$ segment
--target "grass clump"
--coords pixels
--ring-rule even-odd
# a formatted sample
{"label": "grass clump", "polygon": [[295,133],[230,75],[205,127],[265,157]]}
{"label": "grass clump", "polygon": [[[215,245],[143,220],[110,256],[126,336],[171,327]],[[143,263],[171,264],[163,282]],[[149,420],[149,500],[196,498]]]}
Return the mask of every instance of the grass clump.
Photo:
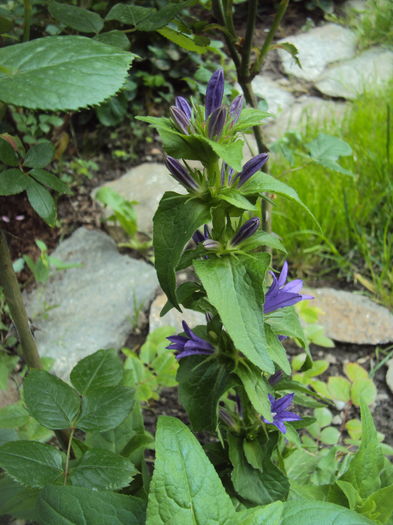
{"label": "grass clump", "polygon": [[354,8],[349,11],[347,21],[350,26],[357,34],[359,39],[358,45],[361,50],[375,45],[380,45],[393,47],[393,0],[367,0],[360,10]]}
{"label": "grass clump", "polygon": [[344,168],[352,172],[352,176],[325,168],[299,154],[294,156],[295,162],[291,162],[283,156],[276,156],[271,163],[271,173],[296,189],[300,197],[317,219],[321,227],[321,232],[316,228],[312,221],[296,204],[287,202],[273,208],[273,230],[284,238],[290,258],[297,266],[298,271],[305,275],[322,274],[337,270],[348,278],[355,279],[373,293],[376,299],[393,308],[393,167],[392,157],[393,83],[383,91],[361,95],[353,104],[341,122],[314,123],[309,121],[300,138],[304,144],[315,138],[321,130],[347,142],[352,147],[352,155],[343,159],[341,163]]}

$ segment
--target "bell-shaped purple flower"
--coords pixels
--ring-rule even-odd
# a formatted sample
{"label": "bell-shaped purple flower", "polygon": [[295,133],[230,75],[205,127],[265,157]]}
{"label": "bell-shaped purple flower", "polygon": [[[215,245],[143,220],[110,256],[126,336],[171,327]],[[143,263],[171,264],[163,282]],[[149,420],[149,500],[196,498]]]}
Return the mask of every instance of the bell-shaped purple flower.
{"label": "bell-shaped purple flower", "polygon": [[310,295],[300,294],[304,282],[300,279],[296,279],[287,283],[286,282],[288,271],[288,264],[285,262],[278,279],[272,271],[273,282],[265,295],[264,313],[267,314],[284,307],[291,306],[303,300],[314,299],[314,297]]}
{"label": "bell-shaped purple flower", "polygon": [[259,227],[260,223],[260,219],[257,217],[253,217],[245,222],[239,229],[231,240],[231,244],[234,246],[246,240],[256,232]]}
{"label": "bell-shaped purple flower", "polygon": [[232,102],[229,109],[230,115],[232,119],[232,122],[235,123],[237,122],[240,116],[243,107],[244,99],[243,95],[238,95]]}
{"label": "bell-shaped purple flower", "polygon": [[204,241],[210,238],[210,232],[208,227],[205,223],[203,233],[198,230],[193,233],[192,238],[196,244],[202,243]]}
{"label": "bell-shaped purple flower", "polygon": [[214,347],[210,343],[196,335],[189,327],[185,321],[182,322],[183,329],[186,335],[180,335],[170,336],[166,338],[172,343],[166,349],[173,349],[179,352],[176,356],[177,360],[194,355],[211,355],[214,351]]}
{"label": "bell-shaped purple flower", "polygon": [[221,134],[224,127],[226,121],[227,111],[224,106],[219,106],[210,116],[208,122],[208,138],[219,138]]}
{"label": "bell-shaped purple flower", "polygon": [[223,71],[224,70],[220,69],[215,71],[209,80],[206,92],[205,103],[205,119],[207,120],[211,113],[221,106],[224,90],[224,76]]}
{"label": "bell-shaped purple flower", "polygon": [[192,109],[188,101],[183,97],[179,96],[175,98],[175,106],[184,113],[188,120],[190,120],[192,115]]}
{"label": "bell-shaped purple flower", "polygon": [[182,165],[178,160],[168,155],[165,160],[165,164],[169,171],[174,178],[188,189],[195,190],[199,190],[199,186],[192,176]]}
{"label": "bell-shaped purple flower", "polygon": [[185,134],[188,134],[188,129],[190,122],[189,118],[187,116],[182,110],[175,106],[171,106],[169,111],[172,119],[175,125],[178,129],[180,131]]}
{"label": "bell-shaped purple flower", "polygon": [[273,421],[269,421],[263,417],[263,422],[274,425],[280,431],[285,434],[287,430],[284,422],[297,421],[303,419],[296,414],[286,410],[289,408],[293,401],[294,394],[288,394],[277,400],[273,396],[268,393],[268,397],[271,405],[271,412],[273,417]]}
{"label": "bell-shaped purple flower", "polygon": [[262,168],[268,159],[268,154],[262,153],[257,155],[245,163],[243,167],[241,172],[238,173],[234,179],[234,181],[238,181],[238,187],[240,187],[253,175]]}

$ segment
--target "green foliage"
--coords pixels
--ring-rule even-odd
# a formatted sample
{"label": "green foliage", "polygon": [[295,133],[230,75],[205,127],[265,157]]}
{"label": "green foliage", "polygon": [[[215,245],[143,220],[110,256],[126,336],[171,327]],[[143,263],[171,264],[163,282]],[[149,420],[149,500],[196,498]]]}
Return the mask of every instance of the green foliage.
{"label": "green foliage", "polygon": [[392,3],[388,0],[367,0],[360,9],[355,7],[349,9],[345,20],[358,35],[358,46],[362,49],[373,46],[378,45],[393,47],[393,8]]}
{"label": "green foliage", "polygon": [[29,255],[23,255],[23,260],[31,271],[37,283],[43,283],[47,281],[50,275],[53,270],[64,270],[81,266],[78,264],[66,263],[55,257],[48,255],[47,246],[43,241],[35,240],[36,244],[40,250],[40,257],[35,262]]}

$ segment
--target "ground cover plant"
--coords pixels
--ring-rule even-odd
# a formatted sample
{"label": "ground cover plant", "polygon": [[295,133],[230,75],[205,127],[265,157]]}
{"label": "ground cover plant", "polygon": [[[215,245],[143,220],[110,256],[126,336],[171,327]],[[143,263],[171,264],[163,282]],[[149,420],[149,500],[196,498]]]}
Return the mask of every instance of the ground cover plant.
{"label": "ground cover plant", "polygon": [[[5,472],[0,481],[0,506],[2,513],[44,524],[142,524],[179,523],[265,524],[320,523],[324,525],[391,523],[393,482],[393,470],[378,437],[368,406],[374,397],[373,383],[361,367],[346,366],[344,379],[328,382],[325,391],[317,378],[324,364],[313,362],[307,338],[294,308],[313,299],[302,292],[302,280],[289,280],[284,241],[265,229],[264,212],[271,193],[297,205],[312,216],[293,188],[261,170],[269,157],[264,151],[243,162],[243,134],[258,126],[268,115],[257,108],[245,108],[243,96],[224,98],[224,73],[218,68],[209,80],[204,100],[175,97],[168,117],[143,117],[158,130],[165,150],[167,171],[186,189],[186,193],[165,192],[154,218],[153,246],[158,277],[168,300],[163,310],[190,308],[205,314],[206,324],[194,327],[183,322],[183,332],[177,335],[163,329],[157,341],[152,333],[137,357],[124,348],[122,361],[115,350],[100,350],[80,361],[71,372],[69,384],[52,375],[38,355],[23,306],[3,230],[0,237],[0,282],[21,342],[23,357],[29,369],[23,382],[23,400],[0,411],[1,440],[0,465]],[[49,143],[33,144],[26,153],[14,136],[1,136],[3,169],[0,174],[0,189],[6,196],[26,192],[33,208],[51,225],[55,220],[55,202],[42,185],[60,192],[69,190],[46,168],[54,153]],[[176,367],[180,401],[187,411],[191,429],[175,418],[160,416],[155,439],[144,427],[140,402],[156,396],[160,385],[173,385]],[[330,426],[329,403],[339,401],[361,407],[361,421],[352,425],[351,441],[345,443]],[[111,206],[117,219],[134,233],[135,221],[131,204],[115,201]],[[282,340],[286,338],[296,339],[304,353],[290,362]],[[178,286],[176,273],[188,269],[188,279]],[[88,90],[79,93],[78,105],[88,104]],[[42,265],[51,263],[42,244]],[[202,445],[191,432],[204,432]],[[39,97],[48,98],[46,91],[32,93],[39,102]],[[1,79],[6,86],[10,79],[9,69]],[[271,251],[276,251],[278,264],[272,262]],[[311,411],[299,414],[300,405]],[[16,79],[13,89],[22,89]],[[297,431],[304,428],[302,441]],[[219,9],[232,7],[224,2]]]}

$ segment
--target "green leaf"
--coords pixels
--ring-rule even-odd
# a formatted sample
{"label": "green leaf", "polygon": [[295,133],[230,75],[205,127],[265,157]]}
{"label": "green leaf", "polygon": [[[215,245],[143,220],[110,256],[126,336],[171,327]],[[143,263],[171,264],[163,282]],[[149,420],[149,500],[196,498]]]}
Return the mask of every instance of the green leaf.
{"label": "green leaf", "polygon": [[113,30],[107,32],[101,33],[93,37],[100,42],[104,44],[113,46],[127,51],[130,47],[130,42],[126,34],[119,30]]}
{"label": "green leaf", "polygon": [[66,486],[48,486],[41,492],[38,502],[38,514],[40,518],[40,522],[46,525],[85,525],[89,524],[100,525],[139,525],[145,522],[145,503],[140,499],[132,496],[119,494],[107,491],[99,491],[82,487]]}
{"label": "green leaf", "polygon": [[104,25],[104,21],[99,14],[80,7],[64,4],[51,0],[48,8],[51,15],[57,20],[66,26],[83,33],[96,33],[100,32]]}
{"label": "green leaf", "polygon": [[10,442],[0,447],[0,465],[7,473],[11,477],[23,485],[32,488],[41,488],[55,481],[63,474],[62,463],[62,453],[52,446],[36,442],[20,440],[21,441]]}
{"label": "green leaf", "polygon": [[336,137],[321,133],[314,140],[306,144],[306,146],[311,156],[316,160],[338,160],[340,156],[348,156],[352,154],[352,149],[346,142]]}
{"label": "green leaf", "polygon": [[255,211],[255,205],[250,202],[250,201],[240,194],[238,190],[234,189],[230,189],[228,190],[222,190],[217,196],[218,199],[223,200],[234,206],[239,209],[244,210]]}
{"label": "green leaf", "polygon": [[[272,329],[275,334],[280,335],[285,335],[299,340],[307,350],[307,343],[301,323],[294,307],[288,306],[290,307],[281,308],[266,315],[265,321]],[[306,359],[305,367],[311,365],[311,361],[309,358],[308,363]]]}
{"label": "green leaf", "polygon": [[224,160],[227,165],[231,167],[236,171],[240,171],[242,167],[242,163],[244,142],[240,140],[237,140],[228,144],[220,144],[212,140],[205,138],[206,143],[210,145],[213,151],[220,157]]}
{"label": "green leaf", "polygon": [[0,516],[9,515],[13,517],[34,522],[37,520],[36,511],[36,503],[40,490],[24,487],[7,476],[5,476],[0,479]]}
{"label": "green leaf", "polygon": [[284,253],[288,253],[277,235],[273,233],[262,232],[258,232],[253,234],[249,239],[242,243],[242,249],[253,250],[261,246],[267,246],[273,249],[279,250]]}
{"label": "green leaf", "polygon": [[241,361],[234,372],[240,379],[245,389],[247,395],[251,403],[257,412],[269,421],[273,419],[271,412],[271,405],[267,395],[273,391],[266,380],[258,369],[249,365],[243,364]]}
{"label": "green leaf", "polygon": [[288,42],[284,42],[282,43],[278,43],[271,46],[271,49],[278,48],[278,49],[282,49],[291,55],[296,64],[301,68],[302,67],[301,63],[299,59],[299,52],[295,45],[292,44]]}
{"label": "green leaf", "polygon": [[19,165],[19,160],[17,155],[14,149],[8,141],[1,137],[0,138],[0,162],[8,166],[15,167]]}
{"label": "green leaf", "polygon": [[28,186],[30,182],[29,178],[19,169],[8,169],[0,172],[0,196],[12,195],[20,193],[25,190]]}
{"label": "green leaf", "polygon": [[274,374],[274,365],[267,353],[267,343],[264,328],[262,306],[264,301],[263,288],[264,277],[270,262],[270,256],[265,253],[258,253],[252,258],[241,256],[235,258],[227,256],[219,259],[199,260],[194,262],[195,269],[207,293],[209,302],[217,309],[225,327],[238,350],[244,353],[246,357],[263,371]]}
{"label": "green leaf", "polygon": [[352,510],[356,508],[358,504],[362,501],[360,496],[358,492],[353,486],[352,484],[346,481],[341,480],[337,480],[336,485],[341,489],[348,501],[349,507]]}
{"label": "green leaf", "polygon": [[362,504],[358,506],[356,510],[360,513],[368,517],[376,523],[384,524],[387,523],[393,512],[393,485],[389,485],[389,486],[379,489],[368,497]]}
{"label": "green leaf", "polygon": [[0,428],[17,428],[27,423],[30,417],[28,413],[20,400],[16,403],[0,407]]}
{"label": "green leaf", "polygon": [[317,225],[318,223],[314,216],[304,203],[301,200],[295,190],[286,184],[271,176],[265,173],[257,172],[241,187],[241,193],[245,195],[262,194],[265,192],[278,194],[286,197],[294,201],[305,209],[315,222]]}
{"label": "green leaf", "polygon": [[31,168],[43,168],[47,166],[52,160],[54,155],[55,149],[52,143],[48,141],[46,141],[34,145],[29,149],[23,162],[24,166]]}
{"label": "green leaf", "polygon": [[360,447],[354,456],[350,464],[348,469],[342,477],[342,480],[350,482],[359,492],[362,498],[367,498],[374,492],[381,488],[380,474],[383,466],[384,459],[378,439],[377,432],[370,412],[365,402],[361,399],[361,411],[362,435]]}
{"label": "green leaf", "polygon": [[330,426],[325,428],[321,431],[319,438],[322,443],[329,445],[333,445],[337,444],[340,438],[340,434],[339,430],[333,427]]}
{"label": "green leaf", "polygon": [[11,70],[10,74],[0,73],[0,100],[6,103],[34,109],[61,110],[74,110],[96,104],[115,94],[123,85],[129,67],[135,55],[81,36],[55,36],[40,38],[27,42],[0,48],[0,63]]}
{"label": "green leaf", "polygon": [[30,414],[43,426],[50,429],[66,429],[75,426],[80,409],[80,399],[76,391],[60,379],[45,371],[41,370],[31,370],[29,374],[24,381],[24,400]]}
{"label": "green leaf", "polygon": [[210,211],[206,204],[196,199],[191,199],[187,196],[179,195],[173,192],[166,192],[162,198],[153,219],[153,240],[155,255],[155,262],[158,278],[162,288],[175,308],[180,309],[176,295],[176,281],[175,270],[179,262],[185,246],[191,238],[193,233],[202,225],[210,221]]}
{"label": "green leaf", "polygon": [[332,399],[347,402],[350,400],[350,392],[351,386],[350,382],[346,379],[340,376],[330,376],[327,383],[329,392]]}
{"label": "green leaf", "polygon": [[193,0],[188,0],[178,3],[170,3],[158,10],[153,8],[130,5],[126,5],[121,3],[114,6],[112,8],[106,16],[106,20],[117,20],[124,24],[135,26],[140,31],[153,31],[164,27],[186,7],[190,6],[193,2]]}
{"label": "green leaf", "polygon": [[206,53],[207,49],[205,46],[201,46],[197,44],[194,40],[182,33],[168,27],[158,29],[158,33],[170,41],[174,43],[180,47],[188,51],[194,52],[200,54]]}
{"label": "green leaf", "polygon": [[277,364],[278,366],[285,374],[290,375],[291,373],[291,368],[290,364],[285,347],[284,347],[276,334],[272,331],[271,327],[267,324],[265,324],[265,332],[267,343],[267,347],[268,353],[273,362]]}
{"label": "green leaf", "polygon": [[254,442],[247,443],[258,449],[260,457],[259,460],[259,468],[253,467],[247,459],[243,448],[247,441],[242,438],[229,434],[228,438],[229,452],[229,457],[234,468],[231,475],[232,482],[237,493],[248,501],[258,505],[264,505],[279,499],[286,499],[289,491],[289,483],[286,477],[272,462],[270,457],[274,443],[271,438],[267,443],[260,435]]}
{"label": "green leaf", "polygon": [[131,481],[137,472],[133,464],[129,459],[106,450],[93,449],[86,452],[79,461],[76,467],[72,469],[70,476],[71,481],[73,485],[89,488],[117,490],[127,486]]}
{"label": "green leaf", "polygon": [[194,431],[208,430],[215,431],[217,426],[218,404],[221,397],[227,391],[234,386],[235,382],[232,372],[231,365],[217,360],[208,360],[202,356],[192,356],[181,360],[177,378],[179,382],[179,400],[186,410],[192,425]]}
{"label": "green leaf", "polygon": [[117,350],[100,350],[84,358],[78,362],[71,372],[70,376],[71,382],[81,395],[87,395],[95,389],[99,388],[112,387],[116,386],[121,382],[122,376],[122,365],[116,351]]}
{"label": "green leaf", "polygon": [[201,446],[185,425],[177,419],[161,415],[158,420],[156,439],[156,456],[155,467],[150,487],[147,515],[147,525],[189,525],[215,523],[222,525],[233,525],[235,516],[234,509],[230,499],[226,493],[214,468],[206,456]]}
{"label": "green leaf", "polygon": [[319,426],[323,428],[331,424],[333,417],[333,416],[330,410],[326,407],[322,407],[320,408],[314,409],[313,413]]}
{"label": "green leaf", "polygon": [[105,431],[110,430],[118,426],[126,417],[132,409],[134,402],[134,390],[130,388],[122,386],[116,386],[97,389],[89,392],[87,396],[82,398],[82,409],[80,417],[76,426],[83,430],[96,430]]}
{"label": "green leaf", "polygon": [[283,502],[279,501],[270,504],[262,507],[249,508],[240,512],[236,512],[236,525],[281,525],[281,518],[283,510]]}
{"label": "green leaf", "polygon": [[262,120],[266,119],[268,117],[272,114],[257,109],[251,108],[244,108],[241,113],[238,121],[233,127],[233,132],[238,132],[246,130],[254,126],[260,125]]}
{"label": "green leaf", "polygon": [[359,406],[362,398],[367,405],[371,405],[375,401],[377,394],[377,390],[375,384],[371,378],[364,378],[356,380],[352,385],[350,394],[352,402],[355,406]]}
{"label": "green leaf", "polygon": [[72,194],[69,188],[67,184],[66,184],[53,174],[42,169],[37,168],[29,171],[29,175],[30,175],[41,184],[46,186],[60,193]]}
{"label": "green leaf", "polygon": [[357,363],[354,363],[348,362],[343,365],[344,372],[351,382],[354,382],[360,379],[367,379],[368,377],[368,372],[361,366]]}
{"label": "green leaf", "polygon": [[56,216],[56,208],[55,203],[49,191],[40,184],[36,182],[33,178],[29,178],[29,184],[26,191],[27,193],[28,199],[32,207],[41,218],[50,225],[53,226],[55,222]]}

